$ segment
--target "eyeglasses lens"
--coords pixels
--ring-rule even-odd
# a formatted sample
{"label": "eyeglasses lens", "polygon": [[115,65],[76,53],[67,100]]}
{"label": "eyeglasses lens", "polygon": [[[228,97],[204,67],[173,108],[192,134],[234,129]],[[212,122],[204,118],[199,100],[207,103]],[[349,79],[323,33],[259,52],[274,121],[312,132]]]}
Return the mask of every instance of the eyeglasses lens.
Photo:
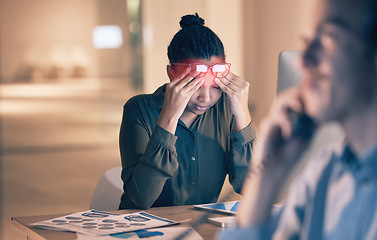
{"label": "eyeglasses lens", "polygon": [[[216,64],[211,67],[213,75],[218,78],[223,78],[229,74],[230,68],[229,64]],[[195,77],[204,77],[208,71],[209,70],[207,65],[203,64],[192,64],[191,67],[191,75],[195,76],[196,73],[200,73]]]}
{"label": "eyeglasses lens", "polygon": [[[200,77],[204,77],[208,70],[208,67],[206,65],[202,64],[192,64],[191,67],[191,75],[193,76]],[[199,75],[196,75],[197,74]]]}
{"label": "eyeglasses lens", "polygon": [[217,64],[212,67],[212,71],[215,77],[219,78],[223,78],[227,76],[229,72],[230,69],[228,64]]}

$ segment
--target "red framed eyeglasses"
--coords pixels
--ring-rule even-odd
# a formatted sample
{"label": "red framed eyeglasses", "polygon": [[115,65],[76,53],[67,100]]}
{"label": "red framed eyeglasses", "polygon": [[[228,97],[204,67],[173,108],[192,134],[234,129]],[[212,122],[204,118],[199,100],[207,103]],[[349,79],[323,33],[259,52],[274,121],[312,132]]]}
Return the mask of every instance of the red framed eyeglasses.
{"label": "red framed eyeglasses", "polygon": [[[226,77],[229,73],[231,64],[229,63],[222,63],[216,64],[209,66],[205,64],[201,63],[173,63],[171,65],[177,73],[181,73],[182,72],[188,67],[190,68],[190,72],[191,76],[201,78],[205,76],[210,69],[212,73],[215,77],[220,79]],[[200,73],[197,76],[196,73]]]}

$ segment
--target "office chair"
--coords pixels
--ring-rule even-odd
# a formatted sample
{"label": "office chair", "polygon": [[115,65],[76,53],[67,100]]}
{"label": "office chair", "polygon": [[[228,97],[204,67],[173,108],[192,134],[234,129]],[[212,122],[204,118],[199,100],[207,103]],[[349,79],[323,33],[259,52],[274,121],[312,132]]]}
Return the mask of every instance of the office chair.
{"label": "office chair", "polygon": [[123,182],[121,179],[121,175],[122,167],[116,167],[108,170],[103,174],[97,185],[92,198],[90,205],[90,209],[103,210],[117,210],[119,207],[120,199],[123,192]]}

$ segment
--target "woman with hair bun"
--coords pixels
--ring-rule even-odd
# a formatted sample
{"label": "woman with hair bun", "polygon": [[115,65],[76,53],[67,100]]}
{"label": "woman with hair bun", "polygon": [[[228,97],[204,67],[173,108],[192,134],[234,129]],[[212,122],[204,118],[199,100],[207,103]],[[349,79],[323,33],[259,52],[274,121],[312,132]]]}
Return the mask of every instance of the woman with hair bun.
{"label": "woman with hair bun", "polygon": [[231,63],[227,63],[222,42],[214,32],[204,25],[204,20],[196,14],[182,16],[180,23],[181,29],[176,33],[168,47],[169,64],[166,69],[170,82],[160,87],[152,94],[137,95],[127,101],[124,107],[119,142],[123,170],[121,176],[124,183],[124,192],[121,198],[120,209],[138,208],[143,209],[154,207],[210,203],[217,201],[227,173],[235,191],[239,193],[248,168],[255,136],[255,131],[252,125],[248,105],[249,83],[230,72]]}

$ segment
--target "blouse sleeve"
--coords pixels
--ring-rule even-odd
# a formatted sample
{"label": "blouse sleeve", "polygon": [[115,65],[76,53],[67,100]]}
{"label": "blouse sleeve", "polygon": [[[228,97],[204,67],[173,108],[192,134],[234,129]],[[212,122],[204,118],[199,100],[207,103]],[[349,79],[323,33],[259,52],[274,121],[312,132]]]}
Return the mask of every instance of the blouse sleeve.
{"label": "blouse sleeve", "polygon": [[254,127],[251,122],[250,124],[240,131],[231,133],[230,136],[230,161],[228,167],[229,180],[234,189],[238,193],[240,193],[245,178],[249,169],[249,166],[252,154],[252,150],[253,144],[256,139],[256,132]]}
{"label": "blouse sleeve", "polygon": [[119,140],[121,157],[123,170],[122,175],[124,193],[138,208],[145,209],[150,208],[160,194],[167,179],[171,177],[178,168],[177,153],[176,154],[175,144],[177,137],[157,125],[152,127],[147,124],[142,114],[145,109],[140,109],[139,105],[133,101],[129,101],[124,108]]}

